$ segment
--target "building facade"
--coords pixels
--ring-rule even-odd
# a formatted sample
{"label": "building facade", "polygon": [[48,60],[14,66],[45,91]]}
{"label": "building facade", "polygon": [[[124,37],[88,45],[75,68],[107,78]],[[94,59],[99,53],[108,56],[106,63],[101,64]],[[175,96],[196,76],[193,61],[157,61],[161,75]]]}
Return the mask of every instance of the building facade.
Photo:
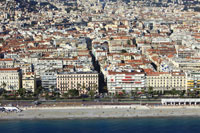
{"label": "building facade", "polygon": [[144,88],[145,86],[145,73],[143,72],[120,72],[108,71],[107,82],[108,92],[110,93],[114,93],[112,94],[122,92],[123,90],[127,92],[134,91],[137,89],[140,90]]}
{"label": "building facade", "polygon": [[95,90],[93,91],[98,92],[99,82],[99,77],[97,72],[67,72],[57,73],[57,89],[59,89],[61,93],[67,93],[67,91],[71,89],[75,89],[79,90],[80,95],[81,94],[85,94],[88,90]]}
{"label": "building facade", "polygon": [[14,60],[10,58],[6,58],[4,59],[0,59],[0,68],[13,68],[14,66]]}
{"label": "building facade", "polygon": [[25,91],[34,92],[36,88],[36,77],[34,73],[32,72],[28,72],[23,74],[22,83],[22,87],[25,89],[27,90]]}
{"label": "building facade", "polygon": [[22,76],[20,68],[1,68],[0,71],[0,84],[1,88],[5,89],[7,91],[15,91],[20,90],[18,89],[22,87],[21,83],[22,79]]}
{"label": "building facade", "polygon": [[173,89],[180,90],[187,90],[187,77],[185,73],[181,72],[174,72],[170,73],[166,72],[150,72],[152,73],[147,73],[146,78],[146,85],[147,89],[149,87],[153,87],[153,90],[158,91],[163,91],[161,92],[168,91]]}
{"label": "building facade", "polygon": [[43,88],[48,89],[51,91],[53,90],[50,90],[56,88],[57,84],[56,79],[57,79],[56,75],[57,77],[57,72],[55,71],[44,71],[46,72],[42,73],[40,77],[41,77],[41,83]]}
{"label": "building facade", "polygon": [[190,90],[200,90],[200,72],[196,71],[198,72],[192,72],[188,74],[187,81],[187,89]]}

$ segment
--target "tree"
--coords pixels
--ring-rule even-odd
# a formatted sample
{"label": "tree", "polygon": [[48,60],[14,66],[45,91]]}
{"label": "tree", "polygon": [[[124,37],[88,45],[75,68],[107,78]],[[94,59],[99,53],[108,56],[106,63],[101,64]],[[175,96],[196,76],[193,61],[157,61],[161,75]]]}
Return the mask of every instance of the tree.
{"label": "tree", "polygon": [[133,44],[135,44],[136,46],[137,42],[136,44],[136,39],[134,37],[132,40]]}
{"label": "tree", "polygon": [[52,92],[53,91],[55,87],[54,86],[53,84],[50,88]]}
{"label": "tree", "polygon": [[131,45],[131,41],[129,40],[127,40],[127,44],[130,45]]}
{"label": "tree", "polygon": [[153,87],[149,87],[148,90],[148,94],[151,94],[152,96],[153,92]]}
{"label": "tree", "polygon": [[134,96],[134,92],[135,91],[131,90],[131,96]]}
{"label": "tree", "polygon": [[44,88],[41,86],[40,86],[36,88],[34,94],[34,95],[39,96],[39,95],[42,91]]}
{"label": "tree", "polygon": [[63,96],[64,97],[68,98],[66,97],[68,97],[68,93],[64,93]]}
{"label": "tree", "polygon": [[90,90],[88,94],[89,94],[92,100],[93,96],[94,98],[95,92],[94,90]]}
{"label": "tree", "polygon": [[142,94],[146,93],[145,92],[144,88],[141,89]]}
{"label": "tree", "polygon": [[53,97],[55,97],[59,98],[60,94],[59,89],[55,88],[54,89],[52,93]]}
{"label": "tree", "polygon": [[135,91],[137,94],[138,92],[138,88],[136,86]]}
{"label": "tree", "polygon": [[97,84],[95,82],[92,87],[93,90],[97,90],[98,88]]}
{"label": "tree", "polygon": [[81,84],[78,83],[77,85],[77,89],[81,91]]}
{"label": "tree", "polygon": [[107,86],[104,86],[102,92],[103,92],[107,93],[108,91],[108,90]]}
{"label": "tree", "polygon": [[26,91],[27,90],[23,88],[19,88],[18,93],[22,98],[25,96]]}
{"label": "tree", "polygon": [[75,89],[71,89],[69,90],[68,91],[68,95],[72,97],[79,96],[79,91]]}
{"label": "tree", "polygon": [[178,91],[179,96],[182,97],[184,96],[185,92],[186,91]]}
{"label": "tree", "polygon": [[2,88],[5,90],[6,85],[7,86],[5,82],[2,83]]}
{"label": "tree", "polygon": [[174,96],[177,92],[175,88],[174,87],[171,91],[171,93],[173,96],[174,98]]}
{"label": "tree", "polygon": [[126,95],[126,91],[124,90],[122,90],[123,95],[125,96]]}
{"label": "tree", "polygon": [[81,89],[81,93],[86,93],[84,92],[88,93],[86,91],[88,88],[87,89],[84,82]]}
{"label": "tree", "polygon": [[120,51],[123,53],[127,53],[127,51],[123,49]]}
{"label": "tree", "polygon": [[6,83],[4,81],[2,85],[3,87],[4,89],[6,87]]}
{"label": "tree", "polygon": [[111,36],[110,41],[115,39],[112,37]]}
{"label": "tree", "polygon": [[45,99],[48,100],[49,98],[49,93],[47,92],[45,92]]}
{"label": "tree", "polygon": [[5,89],[6,85],[6,83],[4,81],[1,86],[2,88],[0,93],[2,94],[0,95],[4,95],[6,91]]}

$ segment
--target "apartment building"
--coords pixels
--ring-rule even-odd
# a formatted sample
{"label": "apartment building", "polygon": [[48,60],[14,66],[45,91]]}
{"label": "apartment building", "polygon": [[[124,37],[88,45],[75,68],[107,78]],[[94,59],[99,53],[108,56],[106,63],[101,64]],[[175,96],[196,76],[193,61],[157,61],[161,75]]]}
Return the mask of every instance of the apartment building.
{"label": "apartment building", "polygon": [[13,68],[14,66],[14,60],[10,58],[5,58],[7,59],[0,59],[0,68]]}
{"label": "apartment building", "polygon": [[99,84],[98,82],[99,80],[98,73],[96,72],[62,72],[57,74],[57,87],[60,91],[61,93],[65,93],[69,90],[71,89],[75,89],[79,90],[79,93],[83,94],[87,92],[89,90],[95,90],[93,91],[98,92],[98,88]]}
{"label": "apartment building", "polygon": [[172,59],[171,60],[171,61],[175,67],[179,68],[181,70],[186,71],[190,70],[188,71],[193,70],[199,71],[200,69],[200,63],[199,58],[174,58]]}
{"label": "apartment building", "polygon": [[62,59],[52,58],[42,58],[38,60],[39,61],[35,63],[34,66],[34,71],[36,72],[36,76],[40,75],[46,71],[49,70],[59,69],[63,68],[63,63]]}
{"label": "apartment building", "polygon": [[146,85],[147,89],[149,87],[153,87],[154,90],[159,91],[163,91],[161,92],[168,91],[173,89],[180,90],[187,90],[187,77],[185,73],[181,72],[170,72],[172,73],[164,72],[151,72],[146,74]]}
{"label": "apartment building", "polygon": [[27,90],[25,91],[34,92],[36,88],[36,77],[34,72],[27,72],[23,74],[22,83],[22,87],[25,89]]}
{"label": "apartment building", "polygon": [[192,72],[188,74],[187,81],[187,89],[190,90],[200,90],[200,72],[196,71],[197,72]]}
{"label": "apartment building", "polygon": [[56,80],[57,76],[56,78],[57,72],[53,70],[51,71],[46,71],[41,74],[41,81],[42,87],[46,88],[44,89],[49,89],[50,90],[54,88],[56,88]]}
{"label": "apartment building", "polygon": [[0,71],[0,87],[5,89],[7,91],[15,91],[22,87],[21,84],[22,76],[20,68],[1,68]]}
{"label": "apartment building", "polygon": [[137,89],[140,90],[144,88],[145,86],[145,74],[146,73],[137,71],[133,72],[122,72],[108,71],[107,80],[107,85],[109,94],[110,93],[115,93],[122,92],[123,90],[127,92],[129,92],[133,90],[133,91]]}

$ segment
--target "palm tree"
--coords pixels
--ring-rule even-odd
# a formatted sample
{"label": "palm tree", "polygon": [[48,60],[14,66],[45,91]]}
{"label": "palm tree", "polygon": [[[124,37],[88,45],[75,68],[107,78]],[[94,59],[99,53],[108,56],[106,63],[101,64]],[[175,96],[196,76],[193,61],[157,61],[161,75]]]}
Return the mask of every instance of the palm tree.
{"label": "palm tree", "polygon": [[4,95],[5,94],[5,90],[6,84],[4,81],[1,86],[2,87],[1,90],[2,88],[1,92],[3,93],[0,94]]}
{"label": "palm tree", "polygon": [[34,96],[35,94],[38,98],[39,94],[45,89],[41,86],[40,86],[38,87],[37,87],[34,93]]}
{"label": "palm tree", "polygon": [[138,92],[138,88],[135,89],[136,95]]}
{"label": "palm tree", "polygon": [[53,85],[50,87],[51,91],[55,90],[54,89],[54,85]]}
{"label": "palm tree", "polygon": [[105,86],[104,85],[103,90],[102,92],[106,92],[107,94],[108,90],[107,86]]}
{"label": "palm tree", "polygon": [[124,90],[122,90],[123,95],[125,96],[126,95],[126,91]]}
{"label": "palm tree", "polygon": [[19,88],[18,93],[22,98],[23,98],[26,92],[26,89],[22,88]]}
{"label": "palm tree", "polygon": [[144,94],[145,93],[145,89],[143,87],[141,90],[142,94]]}
{"label": "palm tree", "polygon": [[83,82],[82,88],[83,92],[86,90],[86,87],[84,83]]}
{"label": "palm tree", "polygon": [[5,90],[6,85],[7,86],[5,82],[3,82],[2,85],[3,89]]}
{"label": "palm tree", "polygon": [[134,91],[132,89],[130,94],[132,95],[130,96],[134,96]]}
{"label": "palm tree", "polygon": [[149,95],[153,95],[153,87],[150,86],[148,89],[148,93]]}
{"label": "palm tree", "polygon": [[89,94],[92,100],[93,96],[94,98],[95,92],[94,90],[91,90],[90,89]]}
{"label": "palm tree", "polygon": [[173,96],[174,98],[174,96],[177,92],[175,88],[174,87],[171,91],[171,93]]}
{"label": "palm tree", "polygon": [[96,83],[94,83],[92,87],[92,90],[97,91],[98,87]]}
{"label": "palm tree", "polygon": [[78,83],[77,86],[77,88],[80,92],[81,94],[81,84]]}

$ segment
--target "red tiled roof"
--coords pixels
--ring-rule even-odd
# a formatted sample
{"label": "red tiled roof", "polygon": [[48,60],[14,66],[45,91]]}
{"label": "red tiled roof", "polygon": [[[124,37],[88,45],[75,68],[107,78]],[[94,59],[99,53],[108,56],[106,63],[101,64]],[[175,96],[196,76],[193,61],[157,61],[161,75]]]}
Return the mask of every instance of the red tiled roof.
{"label": "red tiled roof", "polygon": [[12,71],[16,70],[17,71],[21,69],[19,68],[0,68],[0,71]]}

